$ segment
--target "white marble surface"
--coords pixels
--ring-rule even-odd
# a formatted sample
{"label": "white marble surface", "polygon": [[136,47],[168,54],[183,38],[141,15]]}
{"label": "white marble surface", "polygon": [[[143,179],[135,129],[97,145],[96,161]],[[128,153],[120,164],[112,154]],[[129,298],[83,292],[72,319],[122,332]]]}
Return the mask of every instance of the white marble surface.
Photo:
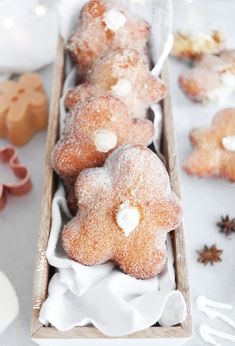
{"label": "white marble surface", "polygon": [[[0,213],[0,268],[8,277],[15,288],[19,299],[20,309],[18,317],[0,337],[0,346],[26,346],[35,345],[30,339],[30,329],[32,290],[35,256],[37,236],[39,221],[40,205],[44,158],[44,146],[46,139],[46,130],[35,135],[31,141],[25,146],[18,149],[19,160],[29,167],[32,177],[33,189],[29,194],[21,197],[9,197],[7,205]],[[42,76],[45,82],[45,86],[49,96],[51,85],[51,66],[44,68],[41,72]],[[4,140],[0,140],[0,147],[9,143]],[[7,172],[6,168],[4,172],[0,171],[0,180]],[[10,175],[8,182],[13,181],[14,177]],[[1,171],[4,166],[1,163]]]}
{"label": "white marble surface", "polygon": [[[235,216],[234,196],[235,192],[235,185],[221,180],[201,179],[189,177],[180,169],[182,195],[185,212],[185,227],[187,234],[187,249],[193,314],[194,336],[186,345],[191,346],[198,346],[205,345],[198,334],[198,327],[200,323],[207,323],[211,326],[234,335],[234,331],[222,322],[218,320],[211,321],[195,308],[195,299],[200,294],[204,294],[211,298],[230,303],[235,306],[235,251],[235,234],[231,239],[227,239],[217,231],[215,224],[220,215],[228,213]],[[36,135],[28,145],[19,149],[20,160],[28,165],[32,174],[33,186],[32,192],[28,195],[19,199],[11,197],[5,210],[0,213],[0,269],[6,273],[15,287],[19,298],[20,306],[20,314],[14,322],[0,337],[0,346],[26,346],[35,345],[30,339],[29,333],[31,313],[31,300],[34,262],[39,216],[42,178],[43,174],[44,148],[46,133],[42,132]],[[196,0],[192,3],[187,3],[182,0],[173,0],[175,11],[175,28],[180,28],[203,31],[213,29],[220,29],[225,33],[229,47],[235,47],[235,0]],[[177,79],[180,73],[187,66],[177,61],[171,61],[170,67],[171,87],[178,146],[180,165],[190,152],[191,148],[188,138],[188,131],[193,127],[209,125],[212,118],[216,111],[222,108],[217,106],[206,107],[194,104],[187,100],[177,86]],[[224,250],[223,261],[212,267],[206,267],[196,262],[197,257],[196,250],[202,247],[205,243],[209,245],[215,243]],[[50,92],[51,80],[51,67],[47,67],[41,71],[48,93]],[[225,106],[235,106],[235,100],[233,95]],[[223,346],[229,346],[233,343],[220,341]],[[235,319],[235,312],[228,314]],[[1,146],[7,142],[0,139]]]}
{"label": "white marble surface", "polygon": [[[230,303],[235,307],[235,251],[235,233],[231,239],[226,239],[218,230],[215,224],[221,214],[229,214],[235,218],[235,206],[234,202],[235,190],[235,185],[226,181],[215,179],[199,179],[188,176],[180,169],[182,195],[185,214],[185,224],[187,243],[187,248],[191,294],[194,331],[194,337],[186,344],[192,346],[204,345],[198,333],[198,326],[202,323],[206,323],[215,328],[234,335],[235,331],[220,320],[209,321],[207,317],[196,309],[195,302],[197,296],[203,294],[213,299]],[[192,3],[176,0],[175,5],[175,16],[174,29],[186,28],[201,31],[219,29],[225,33],[229,47],[235,47],[235,23],[233,18],[235,11],[235,1],[196,0]],[[216,112],[224,107],[235,107],[235,100],[234,95],[222,106],[204,106],[190,102],[182,93],[177,84],[179,74],[186,68],[185,64],[172,60],[170,65],[171,91],[174,113],[174,117],[177,136],[179,160],[181,167],[184,160],[191,151],[191,146],[188,139],[188,133],[192,127],[208,126]],[[196,250],[201,248],[205,244],[211,245],[214,243],[224,251],[222,257],[223,261],[213,266],[204,266],[196,262],[197,257]],[[223,346],[231,345],[233,343],[220,340]],[[235,319],[235,312],[228,314]]]}

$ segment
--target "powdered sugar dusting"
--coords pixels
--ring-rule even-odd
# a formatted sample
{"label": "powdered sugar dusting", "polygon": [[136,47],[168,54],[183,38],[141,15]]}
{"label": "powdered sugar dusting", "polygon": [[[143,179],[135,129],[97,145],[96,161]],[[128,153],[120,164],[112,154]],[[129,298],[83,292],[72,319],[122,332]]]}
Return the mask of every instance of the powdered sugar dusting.
{"label": "powdered sugar dusting", "polygon": [[[67,47],[73,59],[78,65],[79,71],[82,76],[86,76],[97,57],[101,56],[110,51],[121,48],[132,48],[142,53],[143,53],[146,48],[147,41],[149,36],[149,26],[146,22],[131,15],[122,2],[115,0],[90,0],[84,7],[81,12],[79,24],[76,30],[69,39]],[[104,20],[105,13],[110,13],[111,10],[120,13],[125,19],[125,25],[119,26],[117,31],[108,29]]]}
{"label": "powdered sugar dusting", "polygon": [[127,106],[131,117],[136,118],[145,118],[148,107],[154,103],[159,102],[165,95],[166,91],[166,87],[163,81],[158,78],[156,78],[150,73],[146,56],[131,49],[120,49],[112,52],[95,61],[92,69],[92,73],[88,75],[87,82],[78,86],[73,90],[68,93],[65,101],[67,106],[72,107],[78,102],[84,101],[88,97],[91,95],[95,96],[112,95],[122,100]]}
{"label": "powdered sugar dusting", "polygon": [[225,50],[219,55],[206,54],[196,63],[194,67],[188,70],[181,75],[179,81],[180,86],[188,97],[195,101],[204,102],[211,101],[217,103],[223,102],[235,89],[235,50]]}
{"label": "powdered sugar dusting", "polygon": [[235,131],[235,108],[227,108],[217,113],[214,118],[211,127],[191,130],[190,139],[194,147],[195,147],[193,152],[186,160],[184,164],[184,168],[187,173],[196,175],[202,177],[219,177],[227,179],[231,181],[235,181],[235,175],[234,152],[227,150],[223,147],[223,139],[234,135]]}
{"label": "powdered sugar dusting", "polygon": [[[52,154],[52,166],[59,175],[63,177],[76,177],[82,169],[99,166],[102,166],[110,151],[103,152],[98,149],[94,141],[94,133],[101,129],[104,129],[109,132],[115,134],[115,147],[113,142],[110,150],[120,145],[128,143],[148,145],[154,134],[154,125],[148,120],[138,120],[130,118],[125,104],[118,99],[112,96],[104,96],[102,97],[94,97],[89,99],[73,108],[67,120],[64,132],[61,138],[57,144]],[[115,122],[112,120],[115,116]]]}
{"label": "powdered sugar dusting", "polygon": [[[162,163],[155,154],[145,147],[141,146],[125,145],[115,150],[107,159],[103,168],[92,168],[81,172],[76,183],[76,192],[79,202],[79,210],[76,217],[64,227],[63,240],[64,247],[69,256],[82,264],[91,265],[103,263],[109,259],[114,260],[125,272],[138,278],[147,278],[157,275],[162,269],[165,263],[167,255],[165,245],[166,233],[179,225],[181,221],[182,212],[181,205],[177,197],[170,190],[168,175]],[[137,208],[140,213],[140,222],[127,238],[116,219],[117,212],[123,203],[128,203],[132,206]]]}

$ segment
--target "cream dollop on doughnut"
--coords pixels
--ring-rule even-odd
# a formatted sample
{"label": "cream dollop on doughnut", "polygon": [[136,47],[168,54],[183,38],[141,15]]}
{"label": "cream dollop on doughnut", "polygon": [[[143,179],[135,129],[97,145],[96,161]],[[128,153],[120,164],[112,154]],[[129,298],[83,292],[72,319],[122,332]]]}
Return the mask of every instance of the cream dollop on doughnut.
{"label": "cream dollop on doughnut", "polygon": [[98,129],[98,130],[94,132],[93,139],[96,147],[99,152],[103,152],[106,153],[115,147],[117,143],[117,136],[115,132],[111,130],[103,129]]}
{"label": "cream dollop on doughnut", "polygon": [[140,219],[140,213],[137,207],[129,205],[128,203],[122,203],[118,208],[116,215],[116,221],[118,225],[124,232],[126,237],[128,237],[131,232],[135,230],[135,228],[139,225]]}
{"label": "cream dollop on doughnut", "polygon": [[104,23],[105,23],[108,29],[115,32],[125,25],[126,19],[126,18],[121,12],[114,9],[112,10],[106,11],[103,16]]}
{"label": "cream dollop on doughnut", "polygon": [[225,74],[224,72],[221,76],[221,79],[224,85],[225,85],[233,89],[234,89],[235,85],[235,77],[233,73],[227,72]]}
{"label": "cream dollop on doughnut", "polygon": [[235,152],[235,135],[230,135],[232,136],[227,136],[222,138],[222,144],[225,150],[232,152]]}
{"label": "cream dollop on doughnut", "polygon": [[115,85],[114,84],[111,88],[114,93],[119,96],[125,96],[129,95],[132,89],[132,86],[130,80],[125,78],[120,78]]}

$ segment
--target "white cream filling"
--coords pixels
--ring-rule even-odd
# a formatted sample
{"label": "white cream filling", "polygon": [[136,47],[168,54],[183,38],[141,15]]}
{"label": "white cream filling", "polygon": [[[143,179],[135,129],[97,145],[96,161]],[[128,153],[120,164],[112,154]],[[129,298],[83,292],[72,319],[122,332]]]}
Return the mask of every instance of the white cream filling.
{"label": "white cream filling", "polygon": [[111,87],[112,92],[119,96],[125,96],[129,95],[132,89],[131,81],[125,78],[120,78],[117,82],[116,84]]}
{"label": "white cream filling", "polygon": [[217,88],[212,90],[213,91],[208,92],[207,96],[208,100],[218,104],[222,104],[224,100],[225,100],[229,97],[232,92],[231,88],[229,88],[225,85],[221,85],[221,86]]}
{"label": "white cream filling", "polygon": [[222,83],[221,84],[219,87],[214,89],[209,92],[208,92],[207,96],[208,100],[217,103],[221,103],[225,100],[234,92],[235,88],[235,75],[231,73],[227,72],[228,73],[223,73],[220,78]]}
{"label": "white cream filling", "polygon": [[232,152],[235,152],[235,135],[230,135],[232,136],[226,136],[222,138],[222,144],[225,150]]}
{"label": "white cream filling", "polygon": [[140,213],[137,207],[132,206],[127,203],[122,203],[118,208],[118,210],[116,216],[116,221],[118,225],[124,232],[126,237],[128,237],[130,233],[134,231],[137,226],[139,225],[140,219]]}
{"label": "white cream filling", "polygon": [[121,12],[114,9],[112,10],[106,11],[103,16],[104,23],[105,23],[107,28],[110,30],[115,32],[125,25],[126,19],[126,18]]}
{"label": "white cream filling", "polygon": [[103,152],[105,153],[116,147],[117,141],[117,136],[115,132],[111,130],[103,129],[99,129],[93,133],[93,140],[96,147],[99,152]]}
{"label": "white cream filling", "polygon": [[223,83],[223,84],[229,87],[234,89],[235,87],[235,75],[232,73],[226,72],[228,73],[224,73],[221,75],[221,79]]}

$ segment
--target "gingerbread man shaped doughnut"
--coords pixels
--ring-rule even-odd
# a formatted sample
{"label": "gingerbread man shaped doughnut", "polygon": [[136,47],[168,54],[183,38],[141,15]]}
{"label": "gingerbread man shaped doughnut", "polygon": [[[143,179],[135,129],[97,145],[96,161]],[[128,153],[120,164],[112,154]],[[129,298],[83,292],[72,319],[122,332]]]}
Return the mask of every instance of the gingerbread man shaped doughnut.
{"label": "gingerbread man shaped doughnut", "polygon": [[110,53],[96,60],[93,65],[92,72],[88,75],[87,82],[79,85],[73,90],[69,92],[65,100],[65,105],[70,109],[76,104],[82,101],[89,96],[98,96],[110,94],[122,100],[128,107],[131,117],[136,118],[145,118],[148,107],[152,104],[160,101],[165,96],[166,90],[165,83],[151,74],[145,56],[132,49],[121,49]]}
{"label": "gingerbread man shaped doughnut", "polygon": [[131,119],[126,106],[122,101],[112,96],[102,96],[88,99],[72,109],[71,113],[68,117],[65,132],[61,139],[57,144],[52,154],[52,166],[59,176],[63,178],[68,197],[69,206],[73,214],[77,209],[77,202],[74,193],[74,184],[78,174],[83,169],[102,165],[110,152],[118,146],[127,143],[149,145],[154,135],[154,127],[151,121],[138,119]]}
{"label": "gingerbread man shaped doughnut", "polygon": [[155,276],[162,271],[167,258],[166,241],[167,232],[173,230],[181,223],[182,211],[181,204],[178,197],[171,190],[168,175],[163,164],[157,156],[146,147],[138,145],[125,145],[116,149],[107,159],[103,167],[87,169],[81,172],[77,179],[75,189],[79,207],[78,214],[63,228],[62,239],[64,249],[70,258],[84,265],[97,265],[112,260],[126,273],[139,279],[147,279]]}
{"label": "gingerbread man shaped doughnut", "polygon": [[187,159],[184,165],[184,170],[191,175],[196,175],[200,177],[219,177],[224,178],[233,182],[235,181],[235,109],[224,109],[216,114],[210,128],[206,129],[195,129],[190,132],[190,139],[194,147],[194,151]]}
{"label": "gingerbread man shaped doughnut", "polygon": [[55,171],[62,177],[77,177],[80,171],[86,168],[98,166],[102,166],[109,153],[118,146],[126,143],[147,145],[151,143],[154,133],[154,128],[152,122],[148,120],[130,119],[127,108],[123,102],[112,96],[102,96],[88,99],[84,102],[73,108],[68,120],[65,131],[62,137],[56,145],[52,155],[52,165]]}
{"label": "gingerbread man shaped doughnut", "polygon": [[120,1],[114,0],[90,0],[84,7],[81,12],[78,27],[69,39],[68,41],[67,48],[76,64],[77,64],[79,75],[84,78],[86,76],[97,57],[102,56],[109,51],[112,51],[119,48],[132,48],[142,53],[146,50],[146,46],[149,35],[149,25],[145,22],[131,15],[125,6]]}
{"label": "gingerbread man shaped doughnut", "polygon": [[193,101],[205,103],[212,102],[217,103],[221,103],[235,91],[235,50],[225,50],[219,56],[207,54],[203,55],[199,61],[195,63],[195,66],[182,74],[179,79],[179,84],[186,96]]}

